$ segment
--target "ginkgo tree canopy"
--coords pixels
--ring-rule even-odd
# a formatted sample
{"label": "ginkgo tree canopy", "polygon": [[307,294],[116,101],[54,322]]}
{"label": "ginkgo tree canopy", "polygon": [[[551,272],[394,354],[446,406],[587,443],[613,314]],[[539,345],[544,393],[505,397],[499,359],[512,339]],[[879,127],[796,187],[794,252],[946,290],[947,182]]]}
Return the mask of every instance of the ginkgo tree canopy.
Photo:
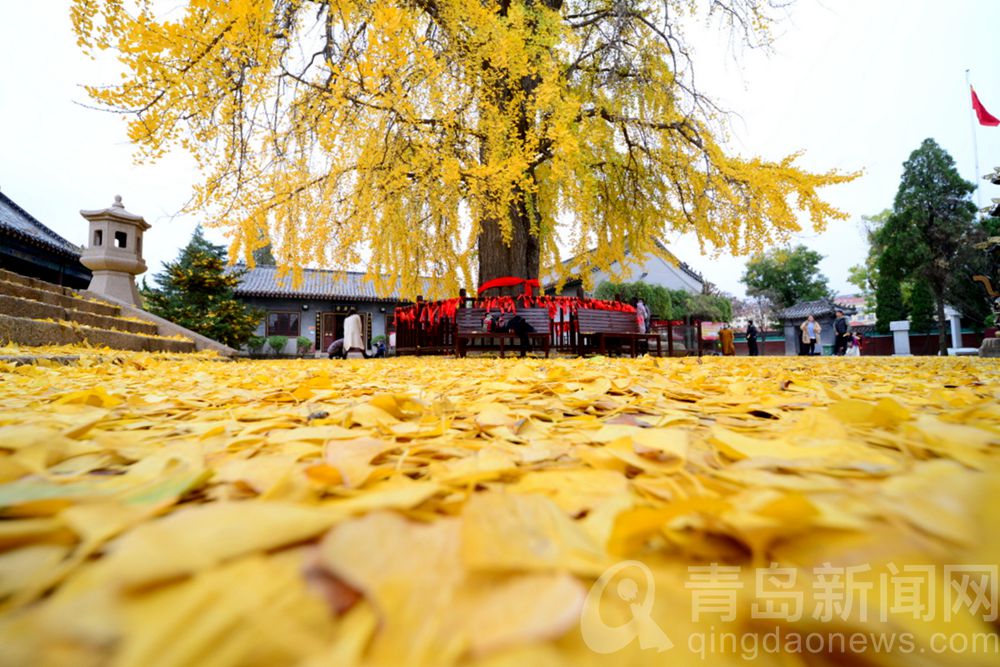
{"label": "ginkgo tree canopy", "polygon": [[794,165],[796,154],[775,161],[725,152],[724,115],[694,87],[691,51],[681,27],[697,11],[708,11],[738,40],[766,44],[772,20],[770,0],[494,0],[190,0],[179,4],[140,0],[72,0],[72,20],[85,51],[113,49],[126,71],[120,83],[87,89],[99,104],[126,113],[139,159],[154,159],[178,147],[193,154],[202,172],[190,205],[208,225],[227,228],[234,255],[252,263],[251,250],[271,240],[283,267],[365,265],[383,289],[399,280],[403,294],[417,294],[420,275],[437,275],[448,291],[505,275],[537,279],[541,267],[560,267],[560,249],[576,254],[597,247],[588,260],[605,268],[626,252],[653,252],[655,237],[692,231],[706,247],[738,254],[756,251],[800,228],[799,211],[818,228],[843,215],[818,196],[817,188],[849,180],[854,174],[807,172]]}

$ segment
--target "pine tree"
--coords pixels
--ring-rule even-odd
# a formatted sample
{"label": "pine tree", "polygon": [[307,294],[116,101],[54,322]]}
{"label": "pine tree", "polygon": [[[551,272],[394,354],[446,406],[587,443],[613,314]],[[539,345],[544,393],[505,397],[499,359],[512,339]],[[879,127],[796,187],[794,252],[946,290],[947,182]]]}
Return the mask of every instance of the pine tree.
{"label": "pine tree", "polygon": [[890,333],[890,322],[906,320],[908,313],[903,297],[900,281],[893,272],[880,272],[876,288],[876,330],[881,333]]}
{"label": "pine tree", "polygon": [[273,254],[271,243],[251,251],[255,266],[276,266],[276,260]]}
{"label": "pine tree", "polygon": [[153,276],[158,288],[143,287],[143,294],[149,311],[184,327],[232,347],[239,347],[251,337],[264,314],[247,306],[234,297],[234,288],[239,284],[240,272],[225,273],[225,249],[221,246],[213,244],[204,237],[199,226],[195,231],[189,244],[183,249],[175,262],[166,263],[164,271]]}
{"label": "pine tree", "polygon": [[917,332],[928,333],[935,324],[935,303],[933,293],[927,281],[919,276],[913,283],[908,302],[912,329]]}
{"label": "pine tree", "polygon": [[[904,164],[904,170],[894,202],[893,210],[882,230],[882,234],[891,235],[892,242],[884,244],[886,248],[883,259],[888,255],[895,255],[894,265],[898,275],[913,282],[924,282],[932,293],[938,322],[943,322],[947,286],[953,275],[959,269],[963,249],[971,245],[976,229],[975,220],[976,208],[969,198],[976,187],[961,177],[951,156],[932,139],[925,139]],[[939,354],[947,354],[946,326],[939,328],[938,342]]]}

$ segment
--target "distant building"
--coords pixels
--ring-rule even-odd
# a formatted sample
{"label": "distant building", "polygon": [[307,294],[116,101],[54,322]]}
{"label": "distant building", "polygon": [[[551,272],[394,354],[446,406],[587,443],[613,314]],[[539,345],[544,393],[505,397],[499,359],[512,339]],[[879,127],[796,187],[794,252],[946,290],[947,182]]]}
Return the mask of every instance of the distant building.
{"label": "distant building", "polygon": [[[704,278],[685,263],[678,260],[663,243],[657,240],[656,245],[660,253],[676,261],[672,262],[652,253],[640,258],[627,249],[624,266],[615,261],[607,272],[595,267],[590,268],[590,280],[594,288],[611,279],[612,273],[617,275],[616,282],[635,282],[640,281],[674,290],[683,290],[693,293],[703,293],[705,284]],[[563,265],[570,268],[571,277],[558,294],[570,296],[591,296],[583,289],[583,278],[575,268],[581,265],[586,256],[576,256],[564,261]],[[547,280],[544,287],[547,294],[556,294],[556,280]]]}
{"label": "distant building", "polygon": [[[363,273],[355,272],[313,269],[303,269],[301,285],[294,286],[291,274],[279,279],[279,269],[274,266],[260,266],[246,271],[234,293],[244,303],[265,311],[265,316],[255,333],[259,336],[281,335],[290,338],[284,352],[293,354],[296,350],[295,339],[300,336],[308,337],[316,350],[326,350],[333,341],[343,337],[343,323],[351,307],[356,308],[361,316],[365,331],[364,338],[369,345],[375,335],[388,335],[394,310],[397,306],[409,303],[394,292],[387,296],[379,296],[371,283],[364,280]],[[245,266],[237,265],[236,269],[245,270]]]}
{"label": "distant building", "polygon": [[861,294],[846,294],[834,296],[834,301],[838,304],[855,309],[855,312],[851,319],[851,327],[875,325],[876,321],[876,316],[874,304],[869,304],[867,298]]}
{"label": "distant building", "polygon": [[4,194],[0,192],[0,268],[22,275],[36,278],[55,284],[78,289],[87,289],[91,279],[91,271],[80,263],[81,249],[54,232],[20,207]]}

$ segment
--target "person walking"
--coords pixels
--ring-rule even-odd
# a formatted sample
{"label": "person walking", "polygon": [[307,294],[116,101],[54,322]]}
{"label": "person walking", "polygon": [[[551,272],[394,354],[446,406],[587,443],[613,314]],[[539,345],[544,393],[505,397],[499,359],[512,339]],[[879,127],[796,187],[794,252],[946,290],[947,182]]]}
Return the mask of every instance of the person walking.
{"label": "person walking", "polygon": [[820,336],[821,329],[821,325],[814,319],[813,315],[809,315],[800,327],[802,333],[801,342],[802,340],[801,354],[807,356],[811,356],[815,355],[816,343]]}
{"label": "person walking", "polygon": [[366,355],[366,347],[363,338],[363,328],[361,319],[356,308],[351,307],[348,317],[344,320],[344,341],[343,345],[344,353],[346,358],[364,358]]}
{"label": "person walking", "polygon": [[836,318],[834,324],[834,340],[833,353],[837,356],[843,356],[846,352],[851,339],[849,323],[842,310],[836,309]]}
{"label": "person walking", "polygon": [[749,356],[758,356],[759,353],[757,341],[758,331],[752,320],[749,320],[746,332],[746,339],[748,347],[748,352]]}

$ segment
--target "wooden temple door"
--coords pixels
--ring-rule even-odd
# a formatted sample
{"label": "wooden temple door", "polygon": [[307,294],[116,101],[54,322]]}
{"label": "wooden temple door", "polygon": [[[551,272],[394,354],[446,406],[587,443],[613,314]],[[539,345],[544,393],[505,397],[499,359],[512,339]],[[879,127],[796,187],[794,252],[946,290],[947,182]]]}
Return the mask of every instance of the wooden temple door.
{"label": "wooden temple door", "polygon": [[342,317],[338,317],[336,313],[322,313],[322,348],[324,353],[334,341],[343,336],[343,332]]}

